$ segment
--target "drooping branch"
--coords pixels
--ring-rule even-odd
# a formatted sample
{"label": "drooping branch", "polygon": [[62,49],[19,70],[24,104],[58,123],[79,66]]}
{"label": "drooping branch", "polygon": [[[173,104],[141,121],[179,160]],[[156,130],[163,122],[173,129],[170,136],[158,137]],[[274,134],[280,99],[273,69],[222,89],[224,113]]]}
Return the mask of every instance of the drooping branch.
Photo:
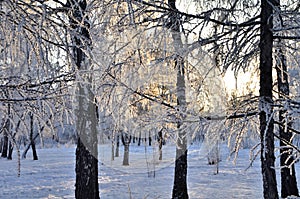
{"label": "drooping branch", "polygon": [[240,24],[232,22],[226,22],[218,20],[215,19],[210,17],[212,12],[219,11],[227,12],[231,12],[234,10],[230,9],[220,8],[215,8],[211,10],[204,12],[200,14],[191,14],[180,11],[178,9],[174,10],[174,9],[168,6],[162,6],[162,4],[156,4],[148,2],[141,0],[132,0],[135,2],[140,3],[144,5],[158,9],[160,9],[166,12],[172,12],[180,15],[186,17],[195,19],[199,19],[214,23],[218,25],[221,25],[225,27],[244,27],[256,25],[258,25],[261,23],[260,22],[256,20],[260,18],[260,16],[259,15],[252,18]]}

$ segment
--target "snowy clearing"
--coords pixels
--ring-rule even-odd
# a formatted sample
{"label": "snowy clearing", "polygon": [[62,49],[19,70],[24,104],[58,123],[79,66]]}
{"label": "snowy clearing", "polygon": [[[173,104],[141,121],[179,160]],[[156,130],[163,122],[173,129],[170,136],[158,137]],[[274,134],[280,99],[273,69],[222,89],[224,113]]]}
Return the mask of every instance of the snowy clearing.
{"label": "snowy clearing", "polygon": [[[150,199],[157,198],[166,199],[171,197],[173,183],[175,147],[167,145],[163,147],[163,160],[158,162],[155,147],[135,146],[131,146],[130,151],[130,166],[122,166],[123,152],[123,146],[120,146],[120,157],[116,157],[114,161],[111,161],[111,145],[99,145],[99,171],[100,197],[104,199],[127,199],[131,198],[136,199],[146,198]],[[38,149],[39,160],[33,162],[30,151],[26,160],[21,160],[21,177],[17,177],[17,159],[15,153],[13,160],[0,159],[0,191],[0,198],[6,199],[21,198],[74,198],[75,172],[75,146],[44,149]],[[219,167],[219,174],[216,174],[216,166],[207,164],[207,161],[205,149],[199,144],[189,146],[188,159],[188,183],[189,195],[191,199],[234,198],[241,198],[245,199],[262,198],[262,182],[259,158],[254,163],[252,168],[246,169],[249,165],[249,149],[241,149],[235,165],[228,157],[228,151],[224,146],[221,153],[222,157]],[[298,163],[296,166],[298,177],[300,171]],[[277,179],[279,184],[280,179],[277,174]]]}

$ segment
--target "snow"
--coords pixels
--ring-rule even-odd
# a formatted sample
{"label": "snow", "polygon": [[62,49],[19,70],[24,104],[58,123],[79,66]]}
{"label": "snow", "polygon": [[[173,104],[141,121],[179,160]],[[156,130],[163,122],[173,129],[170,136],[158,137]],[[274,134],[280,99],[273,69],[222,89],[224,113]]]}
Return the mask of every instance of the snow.
{"label": "snow", "polygon": [[[111,161],[111,146],[107,144],[99,146],[99,171],[100,197],[103,199],[134,199],[171,198],[174,172],[174,162],[175,150],[174,146],[168,145],[163,145],[163,160],[159,162],[157,154],[158,151],[156,147],[130,145],[130,166],[122,166],[123,154],[123,146],[120,144],[120,157],[115,157],[115,161]],[[28,152],[27,159],[21,161],[21,176],[17,177],[17,159],[15,153],[12,161],[2,158],[0,161],[0,199],[11,199],[18,198],[22,199],[35,198],[74,198],[75,178],[75,146],[63,147],[44,149],[38,149],[39,161],[32,161],[31,151]],[[235,163],[228,157],[228,151],[226,147],[222,145],[221,152],[222,160],[219,165],[219,173],[216,175],[216,166],[207,164],[206,149],[200,144],[189,145],[188,160],[188,188],[190,199],[233,198],[241,198],[245,199],[262,198],[262,180],[260,172],[260,163],[259,159],[253,162],[253,166],[246,170],[249,165],[249,149],[244,149],[240,150],[239,155]],[[296,166],[298,177],[300,171],[298,163]],[[279,188],[280,179],[277,175],[278,187]]]}

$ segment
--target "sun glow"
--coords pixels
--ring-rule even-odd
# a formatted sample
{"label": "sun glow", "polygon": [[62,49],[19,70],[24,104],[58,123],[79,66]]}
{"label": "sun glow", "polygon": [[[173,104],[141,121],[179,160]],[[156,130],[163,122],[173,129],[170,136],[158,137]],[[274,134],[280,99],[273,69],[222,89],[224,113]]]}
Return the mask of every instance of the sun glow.
{"label": "sun glow", "polygon": [[256,70],[251,69],[247,71],[244,71],[246,72],[240,71],[236,76],[233,70],[228,70],[223,77],[225,86],[227,93],[229,96],[233,94],[237,96],[243,96],[249,94],[258,95],[258,90],[259,78],[257,72],[254,71]]}

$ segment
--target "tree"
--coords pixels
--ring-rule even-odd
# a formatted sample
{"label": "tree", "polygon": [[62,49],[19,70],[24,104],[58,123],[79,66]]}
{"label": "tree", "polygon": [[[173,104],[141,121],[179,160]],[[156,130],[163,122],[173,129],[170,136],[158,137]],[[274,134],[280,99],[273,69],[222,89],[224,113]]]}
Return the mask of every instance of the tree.
{"label": "tree", "polygon": [[[291,122],[287,121],[286,124],[290,127],[288,128],[283,127],[285,126],[279,125],[280,149],[281,182],[281,198],[285,198],[289,196],[299,196],[299,192],[297,187],[297,183],[295,169],[294,161],[295,159],[292,154],[293,154],[293,149],[290,145],[293,139],[293,134],[287,129],[291,128]],[[277,48],[276,63],[277,83],[278,91],[278,95],[279,99],[283,99],[289,96],[289,84],[285,56],[280,46]],[[285,120],[290,120],[285,116],[288,114],[286,109],[282,108],[279,112],[279,122],[284,123]]]}
{"label": "tree", "polygon": [[130,135],[126,133],[122,133],[121,138],[122,138],[122,142],[124,146],[124,151],[123,162],[123,166],[128,166],[129,164],[129,147],[132,137]]}
{"label": "tree", "polygon": [[[11,143],[20,145],[19,140],[30,135],[33,131],[29,128],[30,124],[30,114],[34,114],[34,129],[43,128],[38,126],[48,123],[47,130],[55,132],[53,125],[57,118],[53,117],[52,120],[47,120],[49,112],[55,111],[56,116],[63,113],[60,111],[65,109],[55,105],[60,103],[60,99],[64,99],[67,94],[67,84],[74,80],[73,75],[66,65],[64,49],[62,46],[66,46],[65,40],[63,41],[62,29],[66,28],[60,23],[66,20],[61,18],[56,9],[49,4],[49,1],[37,1],[33,2],[27,1],[15,1],[6,0],[1,1],[0,12],[0,37],[1,45],[0,49],[1,85],[0,94],[1,110],[5,106],[10,106],[10,114],[6,114],[5,118],[9,118],[12,126],[8,136]],[[42,139],[43,135],[39,131],[40,138]],[[16,131],[19,127],[23,131]]]}
{"label": "tree", "polygon": [[4,127],[2,131],[3,135],[3,141],[2,150],[1,150],[2,152],[1,157],[6,158],[7,158],[8,144],[8,136],[9,126],[10,122],[8,118],[5,123]]}
{"label": "tree", "polygon": [[[285,198],[289,196],[299,196],[299,192],[298,190],[295,169],[293,153],[293,149],[290,145],[293,141],[293,136],[292,132],[287,129],[292,127],[291,121],[285,121],[290,119],[288,116],[288,110],[284,107],[279,110],[279,122],[284,123],[288,126],[284,127],[283,125],[279,125],[280,149],[281,184],[281,197]],[[284,53],[284,45],[282,39],[278,38],[276,43],[275,50],[275,66],[277,77],[278,99],[283,100],[289,97],[290,93],[289,84],[286,55]],[[284,26],[280,10],[280,0],[278,0],[275,5],[277,9],[276,14],[274,18],[277,19],[279,28]]]}
{"label": "tree", "polygon": [[164,140],[163,139],[163,129],[165,128],[162,128],[158,133],[158,137],[159,151],[159,160],[162,160],[162,148]]}
{"label": "tree", "polygon": [[97,122],[96,114],[95,97],[92,89],[92,77],[91,64],[88,53],[90,52],[92,43],[91,42],[91,38],[89,32],[90,25],[88,16],[86,15],[87,11],[87,1],[83,0],[68,0],[66,4],[70,26],[71,36],[70,34],[73,46],[72,51],[73,55],[72,60],[76,67],[77,71],[77,90],[76,123],[76,128],[78,139],[77,138],[76,159],[76,172],[75,197],[78,199],[85,199],[83,198],[95,199],[99,198],[98,171],[98,163],[97,156],[98,158],[97,145],[97,128],[96,130]]}
{"label": "tree", "polygon": [[[174,181],[172,194],[172,198],[177,199],[188,199],[187,182],[187,133],[184,126],[184,123],[186,111],[185,80],[185,64],[184,60],[185,58],[178,54],[177,54],[174,61],[177,72],[176,90],[177,100],[177,109],[178,113],[177,117],[177,129],[178,129],[176,141],[176,156],[175,160]],[[180,15],[175,11],[179,10],[176,7],[176,0],[169,0],[168,4],[171,10],[169,14],[169,20],[166,25],[171,31],[172,36],[175,50],[183,48],[181,37],[180,28],[181,19]]]}
{"label": "tree", "polygon": [[261,9],[260,44],[259,43],[260,50],[260,63],[259,67],[260,73],[260,88],[259,92],[260,96],[260,123],[261,145],[261,164],[263,180],[264,199],[274,199],[278,198],[278,193],[277,189],[276,176],[274,168],[275,161],[274,148],[274,133],[273,135],[274,127],[273,110],[272,106],[273,102],[272,92],[273,86],[272,76],[273,62],[272,58],[273,42],[273,35],[272,31],[273,27],[273,16],[275,1],[261,0]]}
{"label": "tree", "polygon": [[32,150],[33,156],[33,160],[38,160],[38,158],[36,150],[35,141],[33,136],[34,128],[34,117],[33,113],[29,113],[30,121],[30,143]]}

